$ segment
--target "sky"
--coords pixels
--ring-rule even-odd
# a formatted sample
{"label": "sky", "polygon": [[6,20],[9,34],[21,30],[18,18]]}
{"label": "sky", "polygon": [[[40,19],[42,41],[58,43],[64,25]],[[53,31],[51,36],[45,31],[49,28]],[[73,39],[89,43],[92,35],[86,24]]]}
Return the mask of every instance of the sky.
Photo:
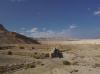
{"label": "sky", "polygon": [[17,32],[22,34],[25,35],[33,37],[57,37],[74,38],[100,38],[100,0],[0,0],[0,23],[4,25],[8,30]]}

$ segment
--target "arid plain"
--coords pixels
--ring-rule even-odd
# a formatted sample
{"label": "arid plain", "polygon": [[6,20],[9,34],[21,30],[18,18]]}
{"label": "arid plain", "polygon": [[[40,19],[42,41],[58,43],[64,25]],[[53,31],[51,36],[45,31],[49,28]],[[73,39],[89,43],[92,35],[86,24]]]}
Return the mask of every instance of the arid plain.
{"label": "arid plain", "polygon": [[[88,40],[65,41],[41,41],[40,40],[41,44],[9,44],[0,46],[0,74],[81,74],[99,74],[100,72],[100,40],[98,39],[91,40],[90,39]],[[51,50],[55,47],[59,49],[60,49],[63,54],[64,58],[58,59],[60,58],[51,58],[50,55]]]}

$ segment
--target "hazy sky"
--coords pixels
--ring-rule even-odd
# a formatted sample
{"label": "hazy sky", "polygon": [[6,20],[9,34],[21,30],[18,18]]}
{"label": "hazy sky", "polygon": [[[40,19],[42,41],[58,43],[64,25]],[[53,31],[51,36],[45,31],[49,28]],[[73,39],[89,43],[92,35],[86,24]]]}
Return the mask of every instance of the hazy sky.
{"label": "hazy sky", "polygon": [[100,0],[0,0],[0,23],[2,24],[10,30],[12,31],[16,31],[23,34],[30,36],[37,37],[49,37],[56,36],[60,37],[65,36],[63,37],[87,38],[100,38]]}

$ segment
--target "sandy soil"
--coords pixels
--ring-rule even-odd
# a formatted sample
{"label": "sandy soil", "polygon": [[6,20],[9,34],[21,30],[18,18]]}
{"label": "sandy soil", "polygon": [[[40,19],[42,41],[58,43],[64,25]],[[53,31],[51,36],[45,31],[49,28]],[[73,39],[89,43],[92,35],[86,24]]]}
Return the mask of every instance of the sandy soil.
{"label": "sandy soil", "polygon": [[[63,52],[64,58],[62,59],[54,58],[56,59],[45,59],[40,61],[44,62],[45,65],[43,66],[41,66],[31,69],[24,70],[18,71],[12,74],[100,74],[100,51],[99,47],[98,49],[89,48],[87,47],[83,47],[85,48],[74,51],[67,52]],[[71,65],[64,65],[62,62],[65,60],[69,61],[73,64]],[[86,48],[88,49],[83,49]]]}
{"label": "sandy soil", "polygon": [[100,44],[100,39],[85,39],[81,40],[77,40],[73,41],[75,40],[71,41],[40,41],[44,44],[50,44],[54,45],[58,44],[62,45],[73,44]]}
{"label": "sandy soil", "polygon": [[[45,58],[45,59],[35,59],[39,61],[42,62],[42,65],[40,65],[38,66],[36,65],[36,67],[35,68],[27,68],[27,69],[16,70],[18,71],[12,72],[12,74],[100,74],[100,44],[99,44],[100,40],[93,40],[91,41],[91,40],[86,40],[84,41],[84,40],[81,40],[81,41],[72,41],[68,43],[68,42],[66,43],[66,41],[65,42],[60,43],[62,46],[59,47],[62,48],[65,50],[63,51],[63,56],[65,57],[61,59],[57,58],[52,59],[52,58]],[[4,57],[3,55],[0,55],[0,59],[1,59],[0,62],[2,65],[3,63],[7,63],[6,60],[10,60],[8,62],[13,63],[14,62],[14,63],[20,63],[19,61],[24,62],[22,61],[23,59],[27,61],[30,59],[30,61],[33,61],[34,60],[34,58],[30,57],[28,55],[25,56],[25,55],[22,56],[22,55],[18,55],[18,54],[17,55],[12,55],[12,56],[5,55]],[[47,42],[48,45],[46,49],[46,46],[44,45],[43,46],[41,45],[41,47],[42,49],[40,50],[40,49],[38,49],[39,47],[38,45],[37,48],[35,47],[35,49],[32,50],[28,50],[26,49],[24,50],[24,49],[21,49],[21,50],[16,50],[16,49],[14,49],[13,50],[11,49],[10,51],[13,51],[15,54],[16,52],[19,53],[20,52],[20,54],[24,53],[23,54],[33,54],[34,52],[36,52],[36,51],[40,53],[42,52],[43,53],[43,52],[48,52],[49,53],[50,50],[49,49],[51,49],[51,47],[49,49],[47,49],[49,45],[50,44],[50,46],[51,46],[51,44],[53,45],[52,43],[54,42],[52,42],[51,44],[49,43],[49,44]],[[63,63],[64,61],[69,61],[71,63],[71,65],[66,65]],[[5,50],[0,52],[3,52],[8,50]],[[59,46],[59,41],[57,45]],[[13,59],[13,62],[12,62],[12,59]],[[33,44],[32,46],[34,46]],[[45,46],[45,48],[43,48]],[[4,62],[1,62],[4,61]],[[64,44],[64,46],[63,45]],[[15,57],[17,57],[15,58]],[[26,57],[28,57],[26,58]],[[20,60],[18,61],[18,60]],[[8,64],[10,64],[8,63]],[[55,44],[55,43],[54,44]],[[24,45],[23,45],[24,46]],[[28,45],[27,45],[28,46]],[[48,51],[47,51],[48,50]],[[2,56],[3,56],[3,57]],[[11,74],[11,73],[10,74]]]}

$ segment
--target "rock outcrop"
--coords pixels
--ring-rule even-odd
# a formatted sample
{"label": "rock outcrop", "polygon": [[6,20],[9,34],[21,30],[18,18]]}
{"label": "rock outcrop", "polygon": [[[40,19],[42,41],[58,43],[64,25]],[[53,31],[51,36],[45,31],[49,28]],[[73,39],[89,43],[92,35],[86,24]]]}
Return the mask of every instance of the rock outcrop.
{"label": "rock outcrop", "polygon": [[36,40],[32,38],[28,37],[25,36],[15,32],[11,32],[6,29],[1,23],[0,25],[0,44],[38,44],[40,43]]}

